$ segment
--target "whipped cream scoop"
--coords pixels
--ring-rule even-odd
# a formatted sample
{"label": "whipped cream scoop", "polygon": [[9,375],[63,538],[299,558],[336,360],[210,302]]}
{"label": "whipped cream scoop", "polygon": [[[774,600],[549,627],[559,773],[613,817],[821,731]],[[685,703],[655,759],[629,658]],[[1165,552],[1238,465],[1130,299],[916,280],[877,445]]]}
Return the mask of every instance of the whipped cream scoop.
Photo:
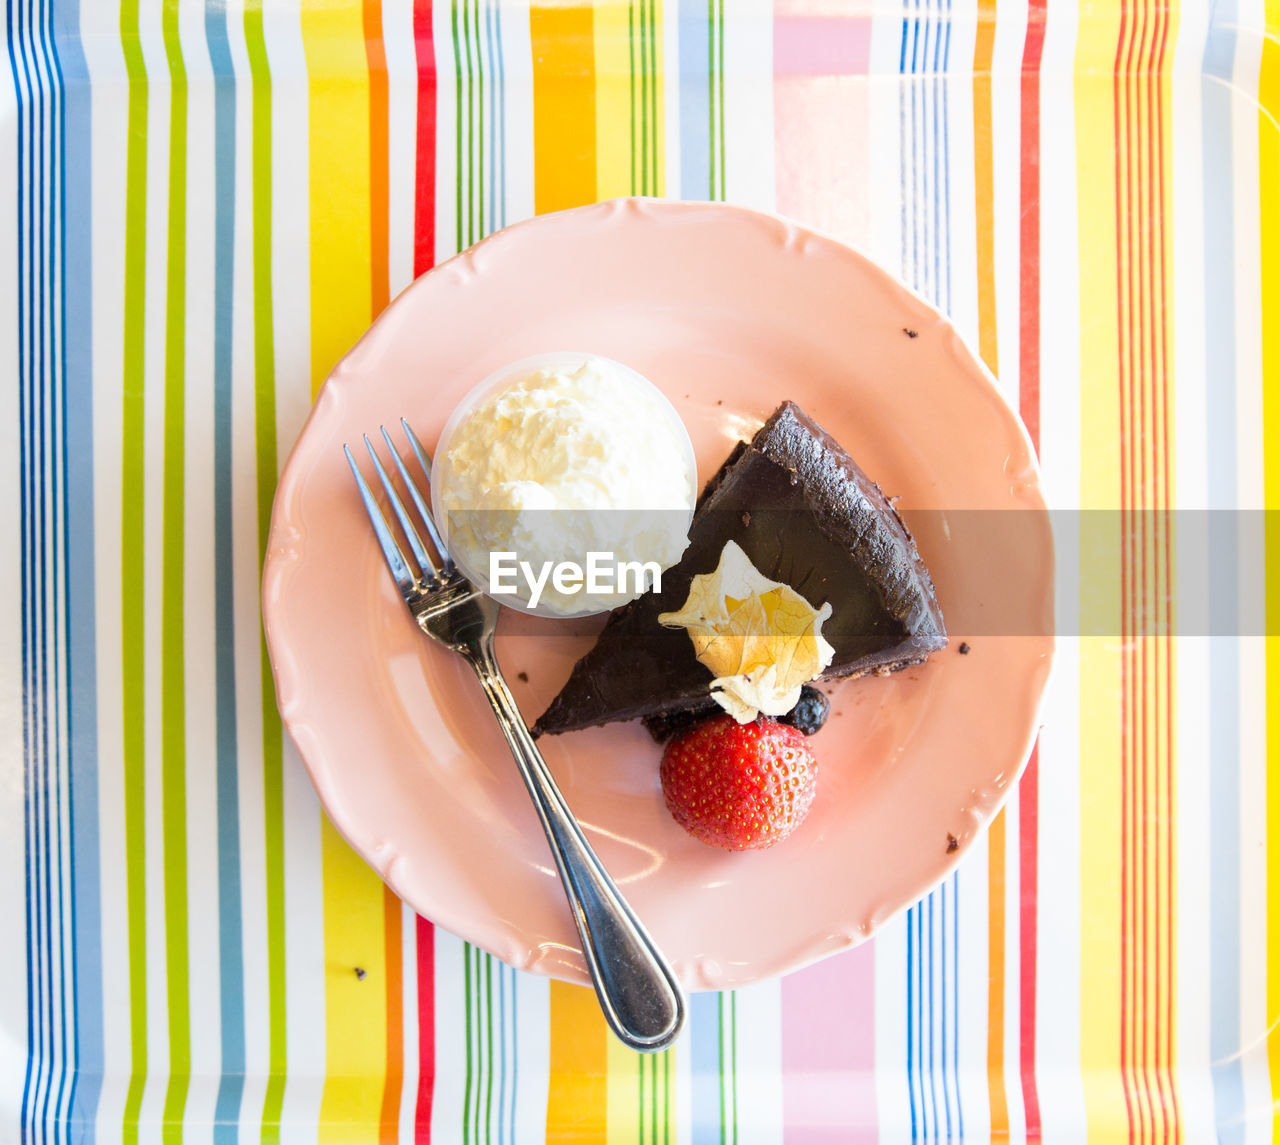
{"label": "whipped cream scoop", "polygon": [[545,615],[578,616],[615,608],[640,594],[659,573],[677,562],[684,551],[697,490],[695,461],[686,429],[666,397],[641,374],[611,359],[586,353],[554,353],[514,362],[481,383],[449,418],[437,447],[432,477],[433,508],[438,522],[443,520],[450,552],[470,578],[504,603]]}

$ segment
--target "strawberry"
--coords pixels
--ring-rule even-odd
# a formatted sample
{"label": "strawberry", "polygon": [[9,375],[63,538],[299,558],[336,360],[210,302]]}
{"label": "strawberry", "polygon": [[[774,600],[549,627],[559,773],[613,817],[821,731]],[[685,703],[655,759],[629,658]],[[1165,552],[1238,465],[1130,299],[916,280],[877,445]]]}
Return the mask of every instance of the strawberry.
{"label": "strawberry", "polygon": [[764,849],[789,836],[805,819],[814,798],[817,766],[805,736],[796,729],[765,718],[741,725],[729,714],[708,720],[668,743],[659,770],[666,803],[675,820],[699,841],[730,850]]}

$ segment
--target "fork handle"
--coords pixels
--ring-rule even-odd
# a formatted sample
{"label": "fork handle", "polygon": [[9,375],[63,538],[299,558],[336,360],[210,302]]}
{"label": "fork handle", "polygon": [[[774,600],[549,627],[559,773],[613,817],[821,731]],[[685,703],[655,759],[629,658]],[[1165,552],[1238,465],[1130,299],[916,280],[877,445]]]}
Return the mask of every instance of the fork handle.
{"label": "fork handle", "polygon": [[617,1037],[634,1050],[652,1052],[667,1048],[677,1038],[685,1017],[685,998],[677,979],[594,852],[567,805],[532,738],[503,677],[492,648],[479,647],[468,657],[494,710],[541,821],[575,919],[587,965],[604,1016]]}

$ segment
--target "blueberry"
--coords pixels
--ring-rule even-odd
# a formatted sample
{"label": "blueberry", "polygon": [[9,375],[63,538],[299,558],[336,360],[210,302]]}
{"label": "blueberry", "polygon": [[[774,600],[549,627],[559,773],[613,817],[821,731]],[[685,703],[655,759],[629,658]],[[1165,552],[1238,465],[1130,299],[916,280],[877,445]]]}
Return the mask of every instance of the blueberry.
{"label": "blueberry", "polygon": [[779,722],[793,726],[805,735],[812,735],[821,729],[828,717],[830,707],[828,699],[824,693],[816,687],[807,684],[802,687],[800,699],[790,713],[780,717]]}

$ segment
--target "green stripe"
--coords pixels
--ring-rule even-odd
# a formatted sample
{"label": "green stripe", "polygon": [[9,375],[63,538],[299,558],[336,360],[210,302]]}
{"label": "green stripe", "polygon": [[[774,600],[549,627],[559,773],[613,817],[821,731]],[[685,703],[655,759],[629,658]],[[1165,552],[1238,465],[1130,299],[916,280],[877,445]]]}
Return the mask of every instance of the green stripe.
{"label": "green stripe", "polygon": [[738,1141],[737,1060],[736,1056],[737,1030],[736,993],[729,992],[731,1033],[730,1040],[730,1091],[732,1102],[732,1145],[737,1145]]}
{"label": "green stripe", "polygon": [[666,1050],[662,1054],[663,1064],[664,1107],[665,1112],[663,1140],[665,1145],[670,1145],[671,1135],[672,1109],[671,1090],[672,1058],[672,1050]]}
{"label": "green stripe", "polygon": [[188,936],[183,604],[184,600],[185,306],[186,251],[187,83],[179,41],[177,0],[163,0],[162,30],[170,76],[170,131],[163,466],[162,678],[161,693],[163,768],[162,811],[163,835],[166,969],[169,1048],[169,1077],[164,1106],[163,1140],[180,1142],[191,1064]]}
{"label": "green stripe", "polygon": [[716,136],[717,132],[716,107],[717,96],[715,43],[716,39],[716,7],[715,0],[707,0],[708,6],[708,110],[709,170],[709,197],[713,200],[717,198],[716,190],[717,174],[717,157]]}
{"label": "green stripe", "polygon": [[[451,30],[455,76],[455,169],[455,251],[464,250],[463,233],[463,193],[464,177],[462,160],[463,152],[462,67],[459,49],[457,0],[451,0]],[[468,195],[468,207],[471,200]]]}
{"label": "green stripe", "polygon": [[462,1140],[464,1145],[473,1140],[471,1129],[471,1110],[473,1073],[472,1069],[473,1051],[472,1021],[473,1003],[471,964],[472,947],[465,943],[463,948],[464,962],[464,982],[463,986],[465,1029],[465,1076],[464,1080]]}
{"label": "green stripe", "polygon": [[726,1081],[725,1028],[725,992],[720,992],[717,997],[717,1008],[718,1062],[719,1066],[718,1071],[720,1087],[720,1122],[721,1130],[720,1137],[721,1145],[726,1145],[728,1120],[727,1119]]}
{"label": "green stripe", "polygon": [[720,184],[720,200],[726,199],[726,150],[724,78],[725,67],[724,56],[724,7],[723,0],[719,0],[717,17],[718,33],[717,38],[719,58],[717,78],[719,97],[718,101],[719,119],[718,125],[720,156],[719,168]]}
{"label": "green stripe", "polygon": [[486,235],[485,200],[485,176],[484,147],[485,129],[484,74],[479,9],[479,0],[475,0],[471,39],[475,52],[475,95],[474,104],[476,109],[475,128],[477,159],[477,174],[474,186],[477,205],[477,223],[476,240]]}
{"label": "green stripe", "polygon": [[487,1073],[486,1084],[485,1135],[486,1142],[492,1140],[491,1133],[494,1071],[493,1051],[494,1047],[493,1018],[492,968],[493,960],[489,954],[484,953],[484,975],[486,1027],[486,1069]]}
{"label": "green stripe", "polygon": [[125,242],[123,299],[121,552],[122,698],[126,889],[128,912],[131,1076],[123,1112],[123,1141],[135,1145],[138,1137],[138,1120],[148,1064],[146,1033],[147,1020],[145,778],[144,575],[145,340],[144,336],[145,302],[147,130],[148,87],[138,28],[138,0],[124,0],[121,6],[120,31],[128,79]]}
{"label": "green stripe", "polygon": [[637,184],[637,115],[635,27],[635,0],[630,0],[628,12],[629,65],[630,79],[629,91],[630,101],[630,192],[635,195],[638,189]]}
{"label": "green stripe", "polygon": [[660,149],[658,105],[659,93],[657,58],[657,15],[656,0],[649,0],[649,24],[650,92],[652,131],[652,194],[657,195],[661,192],[659,180],[659,153]]}
{"label": "green stripe", "polygon": [[[465,116],[467,131],[467,245],[472,245],[477,239],[476,217],[477,181],[475,175],[475,134],[474,77],[471,44],[470,0],[463,0],[462,38],[462,50],[466,65],[466,103]],[[463,110],[459,106],[459,115],[463,116]]]}
{"label": "green stripe", "polygon": [[649,113],[649,99],[648,40],[649,30],[643,0],[641,0],[640,31],[640,87],[642,104],[641,127],[641,189],[644,194],[649,194],[651,185],[649,157],[650,146],[649,141],[651,129]]}
{"label": "green stripe", "polygon": [[[271,508],[277,476],[277,440],[273,324],[272,223],[272,91],[263,25],[262,0],[247,0],[244,17],[245,38],[252,80],[252,129],[253,235],[252,239],[258,552],[259,564],[265,559]],[[268,951],[268,1081],[262,1116],[263,1141],[278,1142],[287,1064],[284,897],[283,738],[264,635],[259,647],[263,759],[266,915]]]}

